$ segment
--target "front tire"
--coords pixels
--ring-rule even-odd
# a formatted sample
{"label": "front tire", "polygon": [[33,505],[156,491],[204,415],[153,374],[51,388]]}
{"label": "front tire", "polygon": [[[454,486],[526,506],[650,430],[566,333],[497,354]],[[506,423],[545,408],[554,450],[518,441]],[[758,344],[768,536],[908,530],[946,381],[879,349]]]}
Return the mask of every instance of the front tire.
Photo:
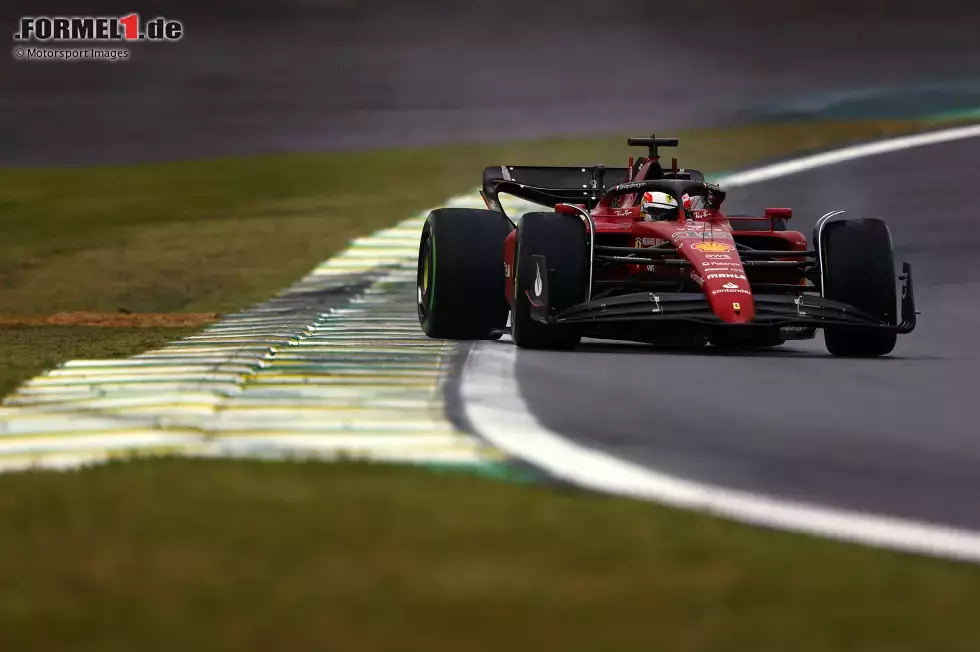
{"label": "front tire", "polygon": [[[891,236],[885,223],[876,219],[863,219],[831,222],[825,226],[822,235],[823,277],[824,297],[854,306],[887,324],[895,326],[897,315],[896,277]],[[829,352],[836,356],[870,357],[888,354],[895,348],[897,332],[876,328],[835,326],[824,328],[825,343]]]}
{"label": "front tire", "polygon": [[532,291],[538,272],[530,256],[544,256],[548,269],[539,272],[547,275],[550,308],[560,310],[584,301],[588,279],[588,254],[586,229],[581,219],[575,216],[544,212],[526,213],[518,223],[514,308],[512,318],[512,336],[516,345],[522,348],[535,349],[570,350],[579,344],[581,337],[575,326],[546,324],[531,319],[528,291]]}
{"label": "front tire", "polygon": [[422,329],[429,337],[461,340],[484,339],[497,339],[505,327],[509,308],[504,293],[503,243],[513,227],[504,214],[495,211],[475,209],[444,208],[432,211],[426,219],[420,241],[417,280],[417,295],[418,315]]}

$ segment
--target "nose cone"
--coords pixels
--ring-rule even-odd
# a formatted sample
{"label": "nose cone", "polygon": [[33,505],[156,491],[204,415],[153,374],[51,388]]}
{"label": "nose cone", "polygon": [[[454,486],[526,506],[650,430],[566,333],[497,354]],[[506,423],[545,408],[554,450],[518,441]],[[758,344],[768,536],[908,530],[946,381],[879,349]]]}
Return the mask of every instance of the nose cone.
{"label": "nose cone", "polygon": [[[716,281],[713,279],[705,281],[704,290],[713,311],[719,318],[728,323],[745,323],[751,321],[755,313],[754,302],[747,281],[733,279],[725,281]],[[718,276],[713,273],[707,273],[706,276]]]}
{"label": "nose cone", "polygon": [[694,272],[700,279],[702,288],[714,313],[726,323],[746,323],[754,318],[755,308],[751,290],[742,264],[734,245],[729,241],[705,241],[699,239],[684,243],[681,249],[692,264]]}

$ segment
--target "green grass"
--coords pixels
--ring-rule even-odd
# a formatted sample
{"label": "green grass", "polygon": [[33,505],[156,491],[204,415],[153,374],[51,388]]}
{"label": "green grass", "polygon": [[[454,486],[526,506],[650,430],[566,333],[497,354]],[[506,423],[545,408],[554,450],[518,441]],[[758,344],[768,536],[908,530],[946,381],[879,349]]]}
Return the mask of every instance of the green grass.
{"label": "green grass", "polygon": [[82,358],[95,359],[123,357],[131,355],[134,350],[161,346],[175,338],[192,333],[193,328],[152,327],[24,326],[0,328],[0,397],[12,391],[24,380],[35,376],[65,360]]}
{"label": "green grass", "polygon": [[762,530],[642,503],[565,490],[420,470],[339,464],[161,460],[118,464],[67,474],[32,473],[0,476],[0,650],[186,651],[311,650],[499,652],[505,650],[781,652],[794,651],[904,652],[974,650],[980,637],[980,568]]}

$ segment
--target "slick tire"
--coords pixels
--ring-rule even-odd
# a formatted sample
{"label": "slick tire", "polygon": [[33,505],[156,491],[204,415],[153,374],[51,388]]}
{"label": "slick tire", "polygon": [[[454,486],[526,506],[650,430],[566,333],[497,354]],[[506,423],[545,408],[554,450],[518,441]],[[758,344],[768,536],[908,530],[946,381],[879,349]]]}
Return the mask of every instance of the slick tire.
{"label": "slick tire", "polygon": [[[824,297],[849,304],[891,325],[895,325],[897,316],[896,276],[891,236],[885,223],[876,219],[862,219],[831,222],[824,227],[822,244]],[[894,349],[897,337],[895,332],[872,328],[838,327],[824,328],[825,343],[828,351],[835,356],[872,357],[888,354]]]}
{"label": "slick tire", "polygon": [[444,208],[432,211],[425,220],[420,241],[417,278],[417,308],[421,328],[428,337],[463,340],[497,339],[505,327],[509,308],[505,296],[503,253],[504,240],[513,228],[508,219],[500,212],[475,209]]}
{"label": "slick tire", "polygon": [[572,306],[585,300],[588,277],[588,261],[587,234],[583,221],[579,217],[547,212],[526,213],[519,222],[517,232],[516,268],[514,308],[512,312],[512,337],[518,347],[531,349],[570,350],[579,344],[581,337],[575,327],[551,325],[531,320],[528,292],[532,292],[538,270],[530,256],[544,256],[548,269],[540,272],[547,275],[549,301],[551,308],[558,310]]}

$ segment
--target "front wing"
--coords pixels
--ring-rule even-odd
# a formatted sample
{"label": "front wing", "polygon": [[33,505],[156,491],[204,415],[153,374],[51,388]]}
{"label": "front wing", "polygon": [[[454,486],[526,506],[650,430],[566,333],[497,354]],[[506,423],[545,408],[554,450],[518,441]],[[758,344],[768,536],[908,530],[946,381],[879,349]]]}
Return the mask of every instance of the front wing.
{"label": "front wing", "polygon": [[[531,303],[531,317],[537,321],[554,324],[582,324],[615,322],[656,321],[691,322],[711,326],[726,324],[715,315],[703,293],[676,293],[638,292],[584,302],[562,310],[553,310],[548,304],[547,279],[542,279],[544,285]],[[910,264],[904,263],[902,276],[901,323],[896,325],[886,323],[853,306],[812,294],[754,294],[756,317],[746,325],[769,326],[802,326],[819,327],[834,326],[873,327],[909,334],[916,326],[916,317]]]}

